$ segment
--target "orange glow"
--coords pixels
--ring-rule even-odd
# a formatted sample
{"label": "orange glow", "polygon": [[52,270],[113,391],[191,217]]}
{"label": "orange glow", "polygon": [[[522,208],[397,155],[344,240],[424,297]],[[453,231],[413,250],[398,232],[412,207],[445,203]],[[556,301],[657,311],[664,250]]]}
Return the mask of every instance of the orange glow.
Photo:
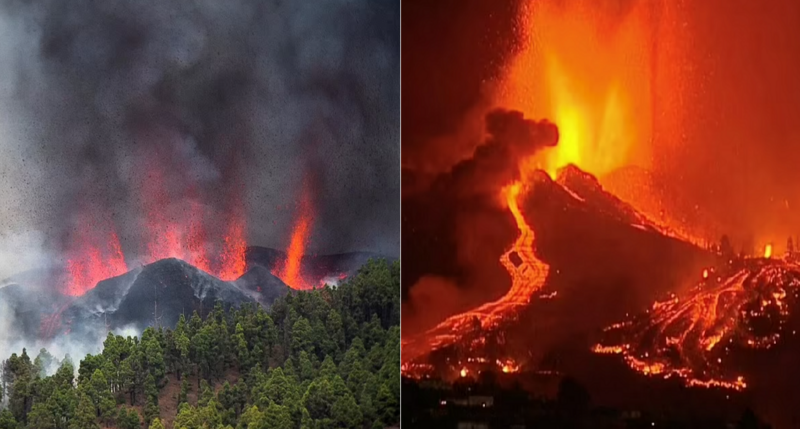
{"label": "orange glow", "polygon": [[704,269],[703,272],[703,278],[706,279],[709,277],[709,273],[708,269]]}
{"label": "orange glow", "polygon": [[468,372],[466,368],[462,368],[460,372],[460,375],[462,378],[467,376]]}
{"label": "orange glow", "polygon": [[62,292],[71,296],[80,296],[92,288],[100,281],[123,274],[128,270],[117,235],[111,232],[104,247],[101,243],[93,244],[85,241],[89,238],[84,232],[82,238],[83,242],[79,250],[79,254],[67,261],[66,268],[68,277],[66,285],[62,288]]}
{"label": "orange glow", "polygon": [[[144,172],[140,180],[140,187],[136,189],[144,216],[139,238],[135,241],[143,246],[138,250],[139,262],[147,264],[166,258],[179,258],[225,281],[232,281],[243,275],[246,269],[245,255],[246,245],[245,235],[246,225],[244,210],[236,191],[226,203],[227,215],[220,221],[216,221],[202,203],[202,195],[198,195],[193,183],[189,184],[185,194],[172,195],[165,176],[174,166],[164,154],[148,154],[138,166],[138,170]],[[81,207],[78,214],[79,226],[68,238],[66,267],[67,279],[61,289],[66,295],[78,296],[95,287],[97,282],[126,273],[128,268],[115,225],[110,216],[104,216],[97,206]],[[176,204],[180,204],[181,216],[176,216],[171,211]],[[225,231],[215,236],[209,234],[213,230]]]}
{"label": "orange glow", "polygon": [[[781,328],[790,316],[789,308],[800,284],[800,266],[778,259],[763,262],[758,258],[748,258],[739,269],[723,275],[717,282],[700,282],[679,298],[674,295],[668,300],[654,303],[651,310],[626,322],[609,327],[604,331],[612,332],[615,344],[600,344],[594,347],[593,352],[621,354],[631,368],[644,374],[681,378],[688,386],[719,387],[737,390],[745,389],[747,385],[742,375],[729,372],[730,368],[723,367],[731,348],[768,349],[780,342]],[[762,327],[771,327],[771,332],[764,329],[756,331],[751,328],[754,320],[758,320]]]}
{"label": "orange glow", "polygon": [[[145,215],[146,253],[142,262],[151,263],[161,259],[170,258],[181,259],[225,281],[233,281],[245,273],[245,231],[246,223],[241,202],[235,190],[226,203],[227,213],[219,227],[224,228],[224,236],[210,237],[209,230],[214,218],[206,213],[202,204],[202,195],[197,194],[194,184],[190,184],[188,191],[191,200],[184,203],[187,208],[187,219],[173,217],[164,209],[172,206],[174,196],[170,194],[164,176],[172,167],[167,160],[150,153],[141,169],[147,172],[142,181],[141,198]],[[212,258],[209,254],[220,255]]]}
{"label": "orange glow", "polygon": [[514,373],[519,371],[519,366],[514,362],[510,360],[506,361],[507,362],[502,362],[498,360],[497,362],[498,366],[501,366],[502,372],[507,374],[510,373]]}
{"label": "orange glow", "polygon": [[772,244],[767,244],[765,247],[764,254],[764,258],[766,258],[768,259],[772,257],[773,249],[773,248]]}
{"label": "orange glow", "polygon": [[650,62],[652,46],[648,22],[650,10],[645,2],[641,2],[619,23],[594,2],[544,2],[528,3],[521,18],[525,42],[522,51],[509,67],[497,104],[522,111],[529,117],[547,118],[558,125],[560,133],[559,145],[530,162],[545,170],[554,178],[557,169],[573,163],[585,171],[601,176],[623,166],[633,164],[647,164],[651,134],[651,81]]}
{"label": "orange glow", "polygon": [[246,270],[246,257],[245,259],[246,243],[244,237],[243,221],[230,221],[228,234],[224,237],[224,244],[218,276],[221,280],[230,281],[236,280],[244,274]]}
{"label": "orange glow", "polygon": [[[521,182],[517,181],[503,188],[500,195],[512,214],[520,231],[520,235],[511,247],[499,259],[511,277],[512,285],[508,292],[499,299],[463,313],[452,316],[426,332],[402,343],[403,352],[402,357],[406,363],[435,349],[451,344],[461,338],[462,333],[472,328],[474,321],[478,321],[483,329],[491,329],[496,327],[503,321],[529,302],[534,293],[543,286],[549,272],[549,266],[537,258],[534,252],[535,235],[533,230],[526,221],[519,207],[519,199],[530,189]],[[519,266],[515,265],[511,257],[515,253],[521,262]]]}
{"label": "orange glow", "polygon": [[286,256],[283,266],[275,270],[274,274],[289,286],[295,289],[310,289],[314,286],[309,284],[302,278],[301,266],[302,258],[305,254],[308,237],[313,220],[310,203],[310,190],[305,185],[302,193],[299,207]]}

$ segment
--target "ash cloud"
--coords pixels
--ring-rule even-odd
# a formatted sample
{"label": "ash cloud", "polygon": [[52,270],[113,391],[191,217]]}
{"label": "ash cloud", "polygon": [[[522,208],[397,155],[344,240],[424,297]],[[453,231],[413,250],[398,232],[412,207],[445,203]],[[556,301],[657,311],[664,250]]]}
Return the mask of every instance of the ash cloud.
{"label": "ash cloud", "polygon": [[[314,252],[370,251],[397,257],[399,246],[399,1],[385,0],[254,1],[250,0],[177,2],[112,0],[108,1],[0,0],[0,181],[0,279],[35,268],[62,263],[77,230],[107,239],[101,232],[113,223],[127,258],[135,260],[146,243],[146,210],[155,210],[161,218],[181,224],[200,205],[214,241],[221,239],[224,218],[240,207],[247,222],[247,244],[286,248],[304,185],[310,185],[314,219],[308,250]],[[67,353],[77,360],[98,348],[105,333],[44,343],[30,336],[11,335],[12,308],[0,299],[0,303],[0,359],[26,346],[33,359],[41,346],[60,358]]]}
{"label": "ash cloud", "polygon": [[[403,247],[416,253],[415,260],[426,262],[404,267],[403,304],[404,329],[411,333],[424,329],[450,315],[499,297],[504,293],[503,285],[508,283],[507,273],[499,262],[499,257],[516,237],[517,228],[499,198],[502,187],[511,183],[520,177],[519,161],[557,144],[559,136],[557,126],[545,120],[537,121],[526,118],[520,111],[496,109],[485,116],[486,140],[477,147],[472,157],[457,164],[451,171],[439,175],[427,191],[404,199],[404,222],[415,227],[403,230]],[[446,308],[436,304],[436,310],[430,310],[433,301],[449,303]]]}
{"label": "ash cloud", "polygon": [[543,148],[556,146],[559,136],[557,127],[548,121],[536,121],[525,118],[521,111],[497,109],[488,113],[485,118],[487,140],[475,150],[472,158],[461,162],[452,169],[449,174],[443,175],[438,186],[446,188],[453,187],[460,198],[481,195],[495,196],[501,187],[519,178],[518,162],[533,155]]}
{"label": "ash cloud", "polygon": [[399,244],[399,4],[395,1],[314,1],[298,2],[235,0],[228,2],[139,2],[78,0],[73,2],[0,0],[0,153],[0,174],[7,185],[0,193],[0,229],[20,238],[35,235],[28,244],[45,257],[60,250],[71,231],[99,222],[91,215],[88,222],[77,215],[88,212],[114,223],[127,254],[140,248],[144,219],[142,195],[158,194],[157,209],[168,219],[187,217],[191,203],[202,205],[209,218],[221,218],[241,203],[247,220],[249,244],[285,248],[304,183],[311,183],[314,220],[309,249],[321,253],[361,250],[396,255]]}

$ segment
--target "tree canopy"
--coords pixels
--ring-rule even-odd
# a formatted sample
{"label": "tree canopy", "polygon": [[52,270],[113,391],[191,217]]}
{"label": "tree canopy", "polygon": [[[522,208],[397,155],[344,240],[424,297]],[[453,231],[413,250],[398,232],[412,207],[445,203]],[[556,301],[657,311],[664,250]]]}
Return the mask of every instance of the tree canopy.
{"label": "tree canopy", "polygon": [[[25,349],[2,362],[0,377],[0,399],[8,403],[0,412],[0,429],[60,429],[114,427],[123,429],[172,427],[177,429],[340,428],[381,427],[399,423],[400,377],[400,324],[399,263],[372,260],[341,285],[288,294],[276,301],[268,311],[255,303],[227,309],[220,303],[205,315],[196,311],[188,317],[182,315],[174,329],[148,328],[138,337],[123,337],[109,332],[99,355],[86,355],[76,369],[68,355],[60,362],[43,348],[33,361]],[[165,389],[172,383],[179,392],[165,399]],[[163,405],[170,400],[178,407],[167,413]],[[46,375],[47,367],[59,367],[53,375]]]}

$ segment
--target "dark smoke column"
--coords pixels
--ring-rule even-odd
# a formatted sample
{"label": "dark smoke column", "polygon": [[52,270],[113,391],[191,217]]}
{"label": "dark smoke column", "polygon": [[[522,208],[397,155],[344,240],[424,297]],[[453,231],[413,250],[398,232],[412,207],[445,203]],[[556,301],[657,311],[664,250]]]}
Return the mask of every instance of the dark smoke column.
{"label": "dark smoke column", "polygon": [[23,160],[25,168],[14,166],[3,197],[14,202],[3,216],[13,219],[14,235],[34,231],[37,239],[26,244],[65,264],[72,260],[90,261],[95,253],[102,262],[117,256],[110,237],[117,236],[127,266],[176,255],[216,272],[231,236],[244,243],[286,249],[297,213],[290,209],[301,195],[305,169],[314,167],[314,227],[308,243],[309,252],[330,253],[361,250],[397,256],[399,245],[399,1],[315,1],[297,2],[234,0],[222,8],[205,1],[189,7],[179,3],[76,0],[68,5],[52,0],[0,3],[0,22],[8,49],[0,50],[5,80],[0,105],[9,117],[1,150]]}

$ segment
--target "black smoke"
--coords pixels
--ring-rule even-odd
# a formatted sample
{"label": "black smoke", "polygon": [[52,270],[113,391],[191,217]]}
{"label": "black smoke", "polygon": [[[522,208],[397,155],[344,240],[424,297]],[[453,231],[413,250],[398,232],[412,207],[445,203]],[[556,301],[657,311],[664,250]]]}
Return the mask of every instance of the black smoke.
{"label": "black smoke", "polygon": [[[259,1],[251,0],[176,2],[146,1],[42,0],[30,1],[0,0],[0,132],[0,170],[6,190],[0,192],[2,242],[23,241],[55,251],[76,227],[79,212],[108,212],[126,248],[136,248],[143,217],[141,196],[147,183],[158,183],[159,209],[168,220],[186,216],[190,204],[202,204],[211,218],[222,218],[238,203],[246,213],[248,243],[285,248],[303,187],[309,186],[315,219],[309,248],[322,254],[359,249],[395,255],[399,246],[399,2],[390,0]],[[164,176],[155,182],[153,170]]]}
{"label": "black smoke", "polygon": [[510,284],[506,271],[499,263],[499,257],[517,236],[518,230],[501,197],[502,188],[521,178],[520,161],[558,143],[559,134],[556,126],[546,120],[538,121],[525,118],[521,112],[497,109],[488,113],[485,118],[486,138],[476,149],[472,157],[457,164],[448,172],[438,175],[427,190],[403,198],[403,236],[404,262],[402,284],[404,299],[404,328],[410,333],[444,317],[491,299],[497,299]]}

